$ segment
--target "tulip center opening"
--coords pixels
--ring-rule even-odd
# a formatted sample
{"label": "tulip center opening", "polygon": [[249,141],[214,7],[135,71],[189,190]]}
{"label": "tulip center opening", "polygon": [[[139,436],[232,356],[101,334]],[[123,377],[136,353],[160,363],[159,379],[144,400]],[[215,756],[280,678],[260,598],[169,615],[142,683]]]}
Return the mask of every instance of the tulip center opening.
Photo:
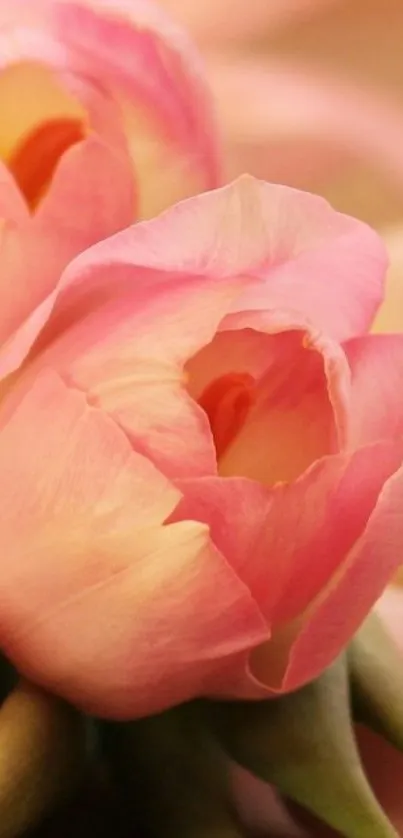
{"label": "tulip center opening", "polygon": [[204,390],[198,400],[199,404],[207,414],[214,439],[218,459],[223,455],[242,427],[253,404],[255,382],[253,377],[246,373],[228,373],[212,381]]}
{"label": "tulip center opening", "polygon": [[72,117],[60,117],[50,119],[35,127],[16,147],[7,162],[8,167],[25,197],[31,209],[35,209],[50,181],[61,157],[70,147],[82,140],[85,136],[84,125],[80,119]]}

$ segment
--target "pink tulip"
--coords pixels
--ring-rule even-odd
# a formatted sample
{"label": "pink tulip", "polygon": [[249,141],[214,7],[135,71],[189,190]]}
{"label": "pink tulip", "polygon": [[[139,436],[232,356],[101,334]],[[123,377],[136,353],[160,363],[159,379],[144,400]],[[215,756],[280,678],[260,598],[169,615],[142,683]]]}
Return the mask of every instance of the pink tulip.
{"label": "pink tulip", "polygon": [[[186,37],[150,0],[17,0],[0,6],[0,157],[13,175],[31,209],[54,215],[59,226],[64,223],[89,244],[140,217],[151,215],[179,199],[217,185],[218,164],[210,103],[197,57]],[[103,230],[91,230],[92,214],[103,217]],[[80,206],[86,189],[85,207]]]}
{"label": "pink tulip", "polygon": [[[186,39],[149,0],[64,2],[60,0],[18,0],[0,5],[0,178],[1,270],[14,293],[7,298],[0,328],[0,374],[11,372],[34,339],[49,312],[50,296],[70,259],[94,243],[128,226],[134,219],[155,212],[179,198],[217,184],[218,168],[210,105],[199,70],[198,61]],[[15,331],[15,355],[6,342]]]}
{"label": "pink tulip", "polygon": [[[399,564],[403,539],[402,411],[400,388],[403,360],[403,337],[365,335],[382,296],[386,257],[377,234],[358,221],[335,213],[321,198],[244,177],[228,187],[182,202],[153,221],[141,223],[89,249],[70,264],[41,315],[47,321],[19,373],[3,380],[0,416],[1,540],[4,557],[0,582],[0,645],[22,673],[95,713],[124,718],[156,711],[195,695],[260,697],[293,689],[318,675],[349,640]],[[26,333],[5,345],[4,364],[28,352]]]}

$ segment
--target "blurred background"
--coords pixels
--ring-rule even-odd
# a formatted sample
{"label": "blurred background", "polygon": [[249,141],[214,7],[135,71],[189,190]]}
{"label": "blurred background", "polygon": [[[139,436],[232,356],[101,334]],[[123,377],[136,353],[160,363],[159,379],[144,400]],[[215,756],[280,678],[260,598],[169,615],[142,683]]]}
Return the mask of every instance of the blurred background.
{"label": "blurred background", "polygon": [[390,224],[400,220],[403,212],[403,0],[203,0],[202,4],[189,0],[159,0],[184,24],[198,42],[206,60],[216,98],[217,110],[228,157],[228,168],[231,175],[247,168],[269,179],[288,183],[322,193],[341,209],[376,224]]}
{"label": "blurred background", "polygon": [[160,0],[161,4],[186,27],[202,52],[216,100],[217,115],[225,150],[226,175],[230,178],[245,170],[271,181],[284,183],[322,194],[338,209],[363,219],[381,231],[387,242],[393,265],[388,288],[390,303],[387,312],[382,312],[377,327],[391,331],[403,325],[403,292],[398,281],[403,269],[403,165],[403,0],[201,0]]}

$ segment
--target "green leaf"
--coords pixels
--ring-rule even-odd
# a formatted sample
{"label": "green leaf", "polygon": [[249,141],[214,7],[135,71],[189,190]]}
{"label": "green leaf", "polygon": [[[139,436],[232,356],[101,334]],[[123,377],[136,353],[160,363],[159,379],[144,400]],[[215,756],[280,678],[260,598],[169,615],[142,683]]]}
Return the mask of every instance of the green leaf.
{"label": "green leaf", "polygon": [[13,838],[20,835],[26,828],[37,823],[57,802],[62,801],[77,784],[82,774],[85,749],[84,723],[75,711],[59,700],[49,696],[39,689],[27,683],[19,683],[0,707],[0,838]]}
{"label": "green leaf", "polygon": [[104,727],[105,750],[120,786],[125,790],[126,801],[134,808],[141,825],[152,838],[235,838],[241,838],[242,834],[232,807],[230,791],[227,781],[227,769],[228,761],[217,744],[206,721],[203,702],[193,702],[156,716],[129,723],[109,724]]}
{"label": "green leaf", "polygon": [[399,750],[403,751],[403,663],[401,655],[377,615],[373,612],[367,619],[349,647],[347,656],[355,719],[363,722],[382,735]]}
{"label": "green leaf", "polygon": [[225,749],[232,758],[265,781],[275,784],[282,793],[303,806],[347,838],[396,838],[397,834],[373,794],[362,767],[352,725],[346,659],[341,658],[315,682],[290,695],[267,701],[211,704],[211,716],[213,727]]}

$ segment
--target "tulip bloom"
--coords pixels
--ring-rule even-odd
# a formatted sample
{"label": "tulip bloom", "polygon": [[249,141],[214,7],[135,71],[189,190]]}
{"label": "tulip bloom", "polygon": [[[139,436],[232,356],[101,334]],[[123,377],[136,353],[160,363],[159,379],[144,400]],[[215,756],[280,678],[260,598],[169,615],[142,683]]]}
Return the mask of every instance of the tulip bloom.
{"label": "tulip bloom", "polygon": [[[178,199],[216,185],[218,174],[215,142],[210,105],[196,56],[186,38],[156,6],[146,0],[84,0],[77,2],[58,0],[18,0],[0,5],[0,158],[5,162],[33,211],[45,201],[49,193],[62,191],[55,210],[59,216],[84,215],[80,205],[82,181],[91,181],[91,210],[98,214],[100,201],[106,219],[110,217],[110,204],[120,198],[126,207],[126,224],[136,218],[151,215]],[[128,183],[133,188],[129,207],[127,201]],[[115,222],[111,218],[108,233],[114,232]]]}
{"label": "tulip bloom", "polygon": [[[4,559],[0,571],[0,645],[21,672],[93,712],[121,718],[147,714],[196,695],[256,698],[292,690],[320,674],[352,636],[401,560],[403,481],[403,411],[400,396],[403,338],[366,334],[382,295],[386,258],[380,238],[362,223],[334,212],[321,198],[244,177],[231,186],[185,201],[153,220],[139,224],[89,249],[70,264],[48,306],[46,322],[19,372],[3,380],[0,412],[1,538]],[[16,337],[12,348],[23,354],[24,347]]]}
{"label": "tulip bloom", "polygon": [[19,365],[20,351],[13,357],[7,346],[7,363],[2,361],[5,344],[18,329],[24,352],[47,315],[49,299],[66,264],[77,254],[94,243],[128,226],[133,220],[155,212],[179,198],[215,185],[218,177],[216,145],[209,100],[203,84],[197,57],[181,32],[148,0],[134,0],[109,3],[102,0],[74,3],[57,0],[17,0],[12,4],[0,2],[0,193],[1,271],[13,293],[7,295],[0,331],[0,375]]}

